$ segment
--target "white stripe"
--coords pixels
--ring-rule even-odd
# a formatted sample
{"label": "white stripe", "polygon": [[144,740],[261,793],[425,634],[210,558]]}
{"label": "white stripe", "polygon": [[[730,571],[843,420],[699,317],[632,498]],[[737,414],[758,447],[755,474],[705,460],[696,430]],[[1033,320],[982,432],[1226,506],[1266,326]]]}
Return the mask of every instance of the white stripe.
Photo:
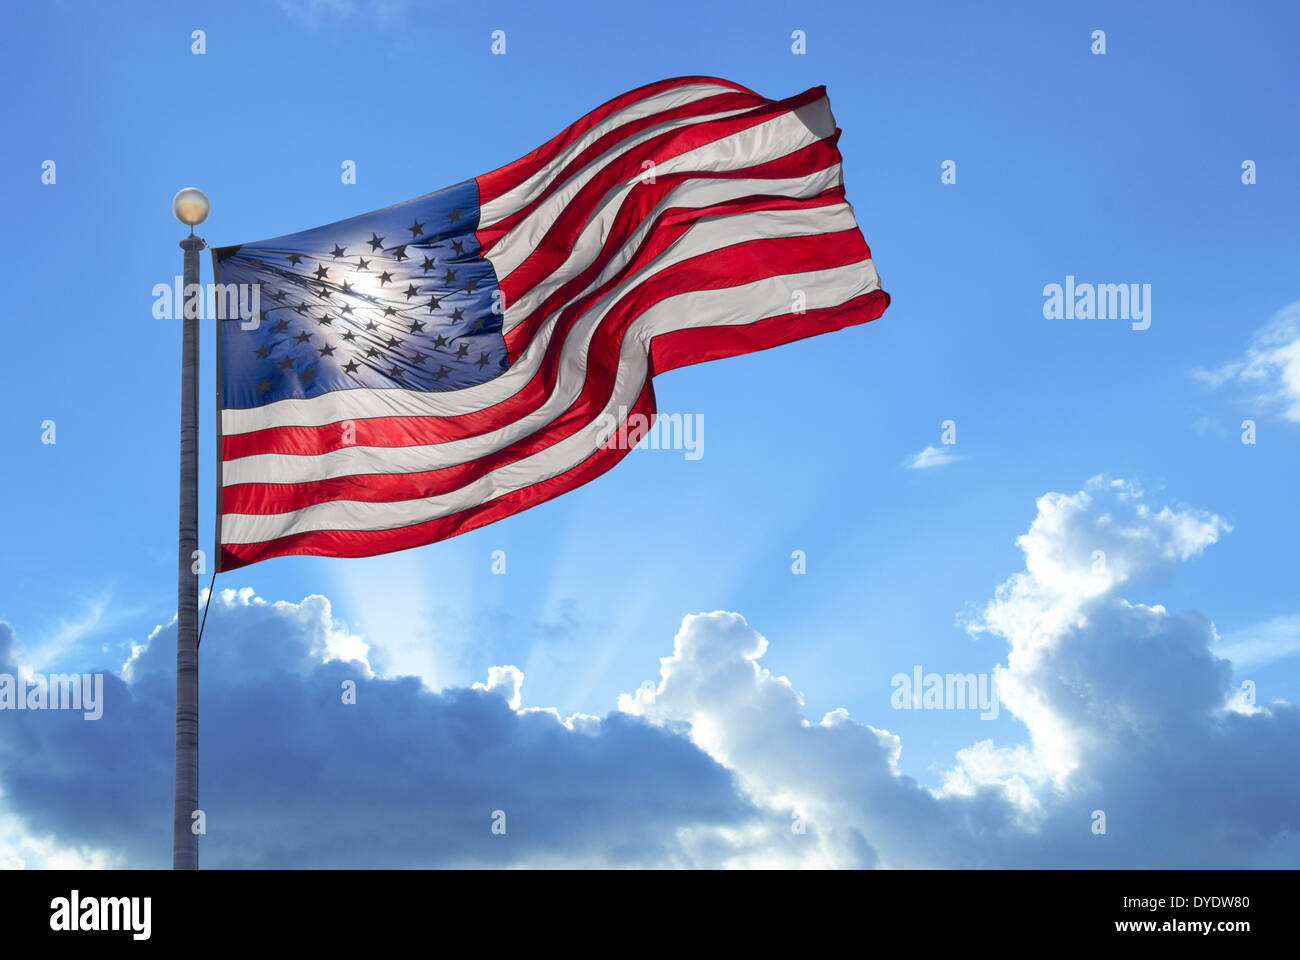
{"label": "white stripe", "polygon": [[[553,315],[532,339],[522,356],[501,375],[484,383],[456,391],[430,392],[384,388],[374,389],[360,388],[332,391],[310,399],[286,399],[254,408],[222,410],[222,432],[227,436],[278,426],[319,426],[347,419],[393,416],[456,416],[484,409],[511,397],[529,382],[544,353],[555,319]],[[820,138],[808,135],[804,126],[771,130],[766,123],[707,145],[733,157],[736,170],[783,156]],[[594,233],[583,232],[583,244],[592,244],[574,255],[591,263],[600,252]],[[624,248],[597,283],[621,268],[636,248]],[[601,236],[606,235],[617,209],[608,208],[599,214]],[[513,304],[507,306],[506,321],[517,323],[522,316]],[[795,146],[780,140],[779,136],[795,138]],[[547,279],[543,296],[551,289],[551,279]],[[771,155],[759,155],[760,148],[772,151]],[[776,192],[769,186],[763,193]],[[772,186],[782,181],[766,181]],[[704,181],[718,184],[724,181]]]}
{"label": "white stripe", "polygon": [[595,303],[574,325],[561,348],[555,386],[539,408],[490,432],[435,444],[394,447],[351,445],[317,455],[259,454],[227,461],[223,464],[223,486],[252,482],[293,483],[371,473],[408,473],[441,468],[481,458],[535,432],[563,413],[579,396],[587,376],[587,354],[593,335],[612,308],[648,281],[687,259],[736,243],[759,238],[812,236],[851,229],[855,224],[847,202],[808,209],[755,212],[696,224],[675,244]]}
{"label": "white stripe", "polygon": [[[602,436],[608,436],[608,424],[597,421],[571,436],[530,457],[504,466],[456,491],[432,497],[394,502],[329,501],[286,514],[268,515],[224,514],[222,530],[224,544],[256,543],[291,534],[323,530],[386,530],[423,522],[457,512],[558,475],[580,464],[602,445]],[[612,398],[604,410],[611,413],[632,405],[640,394],[647,373],[648,347],[651,337],[671,330],[720,325],[741,325],[789,312],[791,277],[777,276],[739,287],[685,293],[658,303],[634,321],[635,335],[624,339]],[[808,290],[808,309],[837,305],[879,287],[869,260],[855,264],[797,275],[800,288]]]}
{"label": "white stripe", "polygon": [[[784,112],[744,130],[679,153],[655,159],[655,174],[667,175],[681,171],[714,171],[739,169],[782,156],[797,148],[833,134],[835,128],[827,97],[823,97],[797,110]],[[492,263],[498,278],[508,277],[541,244],[550,228],[579,192],[608,163],[599,160],[591,164],[543,201],[484,254]],[[594,216],[611,216],[608,206],[597,206]],[[720,117],[749,112],[750,109],[715,115]],[[690,123],[673,124],[684,129],[703,118],[696,118]],[[626,182],[635,181],[644,171],[638,170]],[[625,149],[630,148],[642,138],[631,138]],[[621,149],[608,155],[611,160],[626,150]]]}
{"label": "white stripe", "polygon": [[635,102],[608,117],[561,151],[539,170],[522,182],[481,207],[480,226],[489,226],[528,205],[552,180],[556,172],[562,169],[599,139],[627,123],[635,121],[722,93],[738,92],[724,85],[705,83],[679,86]]}

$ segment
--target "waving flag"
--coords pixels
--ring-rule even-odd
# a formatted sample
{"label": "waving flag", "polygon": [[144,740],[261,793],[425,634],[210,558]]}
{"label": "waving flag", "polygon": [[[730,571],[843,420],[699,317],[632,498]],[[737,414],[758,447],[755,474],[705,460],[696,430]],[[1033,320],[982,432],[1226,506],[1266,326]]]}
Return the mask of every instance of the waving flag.
{"label": "waving flag", "polygon": [[774,102],[726,80],[690,76],[651,84],[609,101],[522,159],[476,179],[382,210],[281,238],[213,250],[218,283],[260,285],[261,315],[220,321],[220,473],[217,523],[221,570],[281,555],[366,556],[427,544],[482,526],[575,488],[607,470],[626,454],[628,418],[654,416],[653,375],[683,365],[749,352],[875,319],[889,304],[843,190],[837,128],[823,87]]}

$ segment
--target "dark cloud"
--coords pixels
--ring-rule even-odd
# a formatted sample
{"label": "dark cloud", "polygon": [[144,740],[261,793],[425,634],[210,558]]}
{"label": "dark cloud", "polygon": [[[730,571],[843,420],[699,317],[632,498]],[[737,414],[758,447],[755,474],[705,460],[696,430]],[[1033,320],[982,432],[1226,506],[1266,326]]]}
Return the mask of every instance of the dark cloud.
{"label": "dark cloud", "polygon": [[[1300,865],[1300,710],[1286,702],[1254,705],[1237,689],[1209,618],[1128,602],[1120,593],[1201,554],[1228,529],[1220,518],[1188,508],[1155,510],[1135,485],[1098,478],[1077,494],[1046,494],[1021,544],[1026,568],[1006,581],[971,628],[1005,640],[1008,662],[996,670],[1001,706],[1029,732],[1025,741],[1001,746],[988,739],[959,752],[941,790],[929,790],[901,771],[901,739],[837,709],[813,721],[794,685],[760,666],[768,641],[738,614],[721,611],[685,617],[656,687],[637,689],[604,719],[518,708],[524,675],[513,667],[494,667],[483,684],[431,694],[416,678],[379,678],[369,672],[366,643],[333,617],[325,597],[269,605],[246,591],[214,601],[202,650],[204,865],[218,867],[633,865],[895,867],[1209,867]],[[28,838],[52,836],[66,849],[112,852],[129,866],[165,866],[169,860],[175,628],[159,628],[121,675],[106,675],[104,718],[90,723],[74,712],[0,714],[0,789]],[[0,672],[14,672],[14,632],[0,622]],[[495,810],[506,812],[506,836],[490,832]],[[357,684],[357,705],[341,703],[346,681]],[[25,845],[50,863],[49,843]],[[0,815],[0,845],[15,829]],[[1097,810],[1105,813],[1105,834],[1092,830]]]}
{"label": "dark cloud", "polygon": [[[464,688],[431,694],[417,680],[369,678],[360,663],[319,660],[333,630],[327,600],[315,596],[299,604],[247,602],[247,597],[214,600],[202,649],[202,799],[209,830],[201,842],[202,863],[211,867],[424,867],[526,863],[633,864],[667,862],[679,855],[675,835],[680,826],[741,823],[753,814],[737,793],[730,773],[676,733],[619,713],[566,726],[551,712],[512,710],[499,692]],[[148,649],[131,666],[132,683],[108,675],[103,719],[91,722],[74,713],[9,713],[0,729],[0,779],[9,803],[33,834],[55,834],[64,844],[114,849],[133,867],[169,865],[175,626],[156,630]],[[0,624],[0,671],[13,672],[13,630]],[[357,705],[342,704],[342,684],[357,683]],[[506,835],[491,834],[492,813],[505,811]]]}

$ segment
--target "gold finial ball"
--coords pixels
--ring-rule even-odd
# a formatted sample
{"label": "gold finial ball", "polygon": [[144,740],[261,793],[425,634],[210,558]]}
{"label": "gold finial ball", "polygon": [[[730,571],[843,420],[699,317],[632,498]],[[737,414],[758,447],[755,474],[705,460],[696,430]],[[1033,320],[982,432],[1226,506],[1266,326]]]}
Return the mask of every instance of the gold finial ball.
{"label": "gold finial ball", "polygon": [[190,187],[179,190],[173,199],[173,211],[178,220],[192,227],[202,222],[207,218],[210,206],[208,198],[202,191],[196,188]]}

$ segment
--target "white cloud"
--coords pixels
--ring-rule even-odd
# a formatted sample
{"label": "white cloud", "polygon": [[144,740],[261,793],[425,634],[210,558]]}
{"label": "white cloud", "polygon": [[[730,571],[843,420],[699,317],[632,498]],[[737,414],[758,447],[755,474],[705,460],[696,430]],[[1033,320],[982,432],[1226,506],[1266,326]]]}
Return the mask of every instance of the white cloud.
{"label": "white cloud", "polygon": [[1193,374],[1212,387],[1234,384],[1246,393],[1254,404],[1267,411],[1274,411],[1284,420],[1300,424],[1300,300],[1279,310],[1267,324],[1253,335],[1244,356],[1212,370],[1197,369]]}
{"label": "white cloud", "polygon": [[[769,813],[767,823],[741,831],[722,829],[707,838],[702,831],[694,838],[725,866],[876,866],[881,862],[874,844],[888,843],[894,835],[891,811],[896,814],[900,805],[933,803],[915,784],[898,776],[899,739],[887,731],[852,721],[843,709],[830,712],[818,722],[810,722],[802,715],[803,699],[787,678],[775,676],[758,664],[768,642],[737,613],[719,611],[686,617],[674,641],[673,656],[662,659],[659,686],[619,697],[620,710],[687,730],[693,742],[720,763],[735,771],[746,795]],[[920,865],[900,855],[889,858],[892,865]],[[790,829],[797,816],[807,827],[801,836]]]}
{"label": "white cloud", "polygon": [[495,693],[503,697],[512,709],[518,710],[522,703],[522,697],[521,690],[525,674],[513,665],[489,667],[489,677],[487,683],[473,682],[472,689]]}
{"label": "white cloud", "polygon": [[908,469],[922,469],[943,466],[966,458],[955,453],[950,448],[928,445],[923,450],[910,457],[903,465]]}
{"label": "white cloud", "polygon": [[[904,773],[900,738],[838,710],[816,722],[802,717],[802,699],[790,683],[758,665],[768,642],[735,613],[718,612],[686,618],[656,688],[623,696],[620,709],[688,729],[693,742],[736,773],[742,789],[778,826],[761,835],[718,831],[714,852],[725,864],[789,858],[789,812],[809,818],[802,865],[963,866],[1109,866],[1295,864],[1300,823],[1300,714],[1289,703],[1242,710],[1228,664],[1210,650],[1217,637],[1207,618],[1130,602],[1119,591],[1200,554],[1230,528],[1220,517],[1196,509],[1151,506],[1140,487],[1101,476],[1074,494],[1046,493],[1028,532],[1019,538],[1026,568],[1006,581],[970,629],[999,636],[1008,643],[1008,661],[996,670],[1003,706],[1029,729],[1029,740],[1000,747],[988,739],[959,752],[941,790],[925,791]],[[1091,832],[1093,809],[1107,811],[1110,833],[1100,838]]]}
{"label": "white cloud", "polygon": [[1300,653],[1300,614],[1276,617],[1221,636],[1214,649],[1218,655],[1230,660],[1239,668],[1258,666]]}
{"label": "white cloud", "polygon": [[127,866],[122,855],[109,849],[67,845],[51,834],[38,835],[33,833],[22,817],[9,810],[2,791],[0,791],[0,870],[43,869],[90,870],[99,869],[119,869]]}
{"label": "white cloud", "polygon": [[[1120,588],[1170,565],[1196,556],[1231,528],[1219,516],[1192,509],[1151,508],[1139,486],[1099,475],[1075,494],[1048,493],[1037,500],[1038,514],[1017,543],[1025,555],[1026,569],[1005,581],[970,630],[998,635],[1009,643],[1008,663],[995,671],[1002,704],[1030,727],[1032,751],[1019,754],[1021,772],[1030,779],[1049,774],[1058,788],[1082,763],[1100,727],[1133,721],[1174,678],[1143,677],[1157,688],[1125,705],[1116,698],[1119,685],[1127,686],[1143,639],[1166,636],[1174,626],[1163,607],[1130,604],[1117,594]],[[1182,639],[1190,662],[1209,658],[1208,650],[1195,651],[1198,642],[1213,636],[1212,626],[1205,636]],[[1103,652],[1112,656],[1105,662],[1094,662]],[[1068,665],[1078,676],[1061,673]],[[1169,666],[1185,666],[1173,657]]]}

